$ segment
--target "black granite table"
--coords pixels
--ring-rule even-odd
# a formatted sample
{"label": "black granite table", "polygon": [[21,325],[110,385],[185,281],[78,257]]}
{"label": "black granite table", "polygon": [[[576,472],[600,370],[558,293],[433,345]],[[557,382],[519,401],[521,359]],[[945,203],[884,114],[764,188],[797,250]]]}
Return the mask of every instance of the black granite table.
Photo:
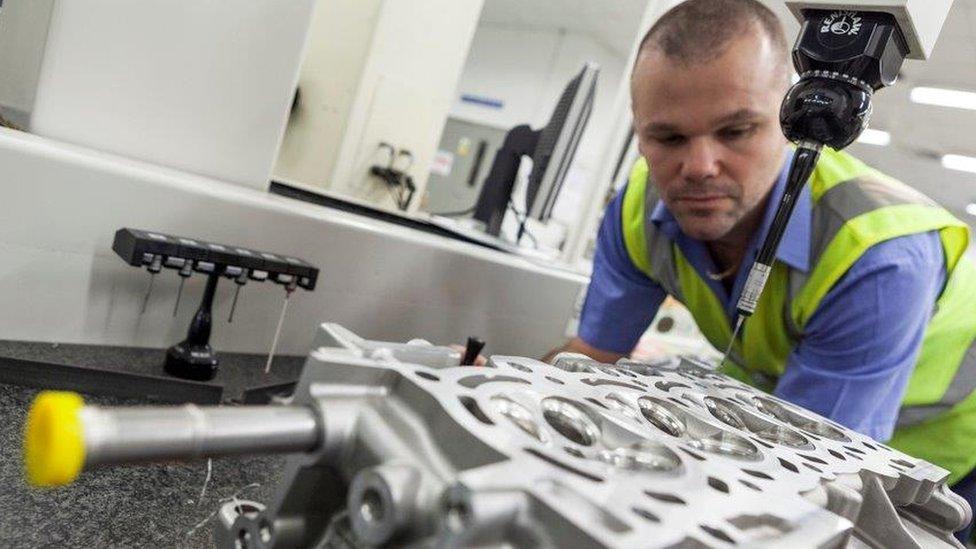
{"label": "black granite table", "polygon": [[[0,383],[0,548],[80,547],[90,548],[171,547],[213,547],[212,520],[193,530],[214,513],[222,500],[234,496],[268,502],[285,460],[282,456],[215,459],[206,493],[200,497],[206,475],[206,462],[164,464],[102,469],[83,473],[78,482],[65,488],[40,490],[28,487],[24,481],[20,444],[27,410],[40,388]],[[62,345],[0,341],[0,369],[6,368],[5,382],[18,367],[38,367],[44,364],[82,364],[122,372],[142,372],[162,375],[161,350]],[[213,382],[223,386],[225,399],[236,399],[249,387],[294,381],[299,374],[303,357],[276,358],[270,377],[263,373],[264,356],[225,355],[221,372]],[[86,394],[86,402],[107,405],[155,404],[173,399],[161,398],[107,396]],[[118,394],[126,394],[126,388],[119,388]]]}
{"label": "black granite table", "polygon": [[206,382],[179,379],[166,374],[164,366],[165,349],[29,342],[0,340],[0,384],[8,384],[69,390],[128,398],[149,399],[159,402],[212,404],[241,400],[246,391],[295,381],[299,377],[305,356],[276,356],[269,373],[264,372],[267,355],[231,353],[220,353],[220,367],[214,379]]}

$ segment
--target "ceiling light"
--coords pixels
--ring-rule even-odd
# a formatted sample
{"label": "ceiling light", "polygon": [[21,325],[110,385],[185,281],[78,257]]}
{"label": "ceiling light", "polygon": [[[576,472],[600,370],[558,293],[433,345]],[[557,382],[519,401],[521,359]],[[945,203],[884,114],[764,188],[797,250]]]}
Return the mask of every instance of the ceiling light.
{"label": "ceiling light", "polygon": [[970,172],[976,173],[976,157],[971,157],[951,154],[943,156],[941,160],[942,166],[948,169]]}
{"label": "ceiling light", "polygon": [[857,143],[880,146],[886,146],[890,144],[891,140],[891,134],[884,131],[873,129],[866,129],[857,139]]}
{"label": "ceiling light", "polygon": [[976,216],[976,203],[969,203],[965,208],[965,210],[969,215]]}
{"label": "ceiling light", "polygon": [[927,87],[917,87],[912,89],[910,97],[912,102],[931,105],[955,108],[976,110],[976,93],[964,91]]}

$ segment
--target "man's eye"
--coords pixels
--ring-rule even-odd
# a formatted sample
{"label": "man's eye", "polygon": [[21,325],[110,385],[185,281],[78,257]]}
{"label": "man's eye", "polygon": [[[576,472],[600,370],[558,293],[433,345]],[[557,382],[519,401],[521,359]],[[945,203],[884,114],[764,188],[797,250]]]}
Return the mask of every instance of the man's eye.
{"label": "man's eye", "polygon": [[657,136],[652,139],[663,145],[668,146],[677,146],[685,142],[685,137],[680,135],[667,135],[663,136]]}
{"label": "man's eye", "polygon": [[755,130],[756,126],[754,125],[750,125],[746,126],[739,126],[723,129],[719,131],[720,137],[727,140],[732,140],[744,137],[750,135]]}

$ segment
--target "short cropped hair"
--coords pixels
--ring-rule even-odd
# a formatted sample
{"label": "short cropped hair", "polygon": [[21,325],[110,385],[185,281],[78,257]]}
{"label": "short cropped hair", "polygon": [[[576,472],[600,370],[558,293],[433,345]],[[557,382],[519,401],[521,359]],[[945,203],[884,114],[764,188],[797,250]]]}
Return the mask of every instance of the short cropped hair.
{"label": "short cropped hair", "polygon": [[756,26],[769,37],[774,48],[782,52],[785,63],[788,45],[781,23],[773,12],[757,0],[687,0],[670,9],[647,32],[640,45],[639,54],[652,49],[659,51],[667,58],[686,64],[705,62],[720,57],[725,45],[734,38],[753,31]]}

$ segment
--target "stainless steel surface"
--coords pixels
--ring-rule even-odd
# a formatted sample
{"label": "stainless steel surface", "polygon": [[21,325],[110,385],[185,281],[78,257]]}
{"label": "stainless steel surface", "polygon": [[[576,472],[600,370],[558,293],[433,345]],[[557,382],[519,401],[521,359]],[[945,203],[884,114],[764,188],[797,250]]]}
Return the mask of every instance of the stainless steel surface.
{"label": "stainless steel surface", "polygon": [[180,407],[149,407],[105,408],[87,405],[80,413],[84,433],[86,467],[138,461],[154,461],[177,458],[182,459],[241,454],[298,452],[313,450],[321,436],[315,413],[310,407],[199,407],[194,404]]}
{"label": "stainless steel surface", "polygon": [[[950,533],[972,518],[968,505],[946,487],[947,471],[896,451],[837,424],[712,371],[710,364],[680,356],[650,364],[626,360],[611,366],[577,355],[561,354],[552,365],[521,357],[493,356],[487,367],[459,367],[431,345],[426,354],[357,338],[336,325],[323,325],[295,394],[287,406],[256,410],[252,420],[269,439],[278,424],[290,439],[308,435],[308,420],[271,418],[286,411],[321,409],[318,444],[290,457],[274,500],[260,504],[227,503],[215,528],[222,547],[444,546],[522,547],[959,547]],[[145,443],[165,447],[163,431],[184,433],[191,421],[175,412],[177,429],[157,427],[158,409],[134,422],[158,433]],[[206,454],[186,433],[170,445],[169,457],[191,457]],[[235,451],[250,437],[235,431]]]}

